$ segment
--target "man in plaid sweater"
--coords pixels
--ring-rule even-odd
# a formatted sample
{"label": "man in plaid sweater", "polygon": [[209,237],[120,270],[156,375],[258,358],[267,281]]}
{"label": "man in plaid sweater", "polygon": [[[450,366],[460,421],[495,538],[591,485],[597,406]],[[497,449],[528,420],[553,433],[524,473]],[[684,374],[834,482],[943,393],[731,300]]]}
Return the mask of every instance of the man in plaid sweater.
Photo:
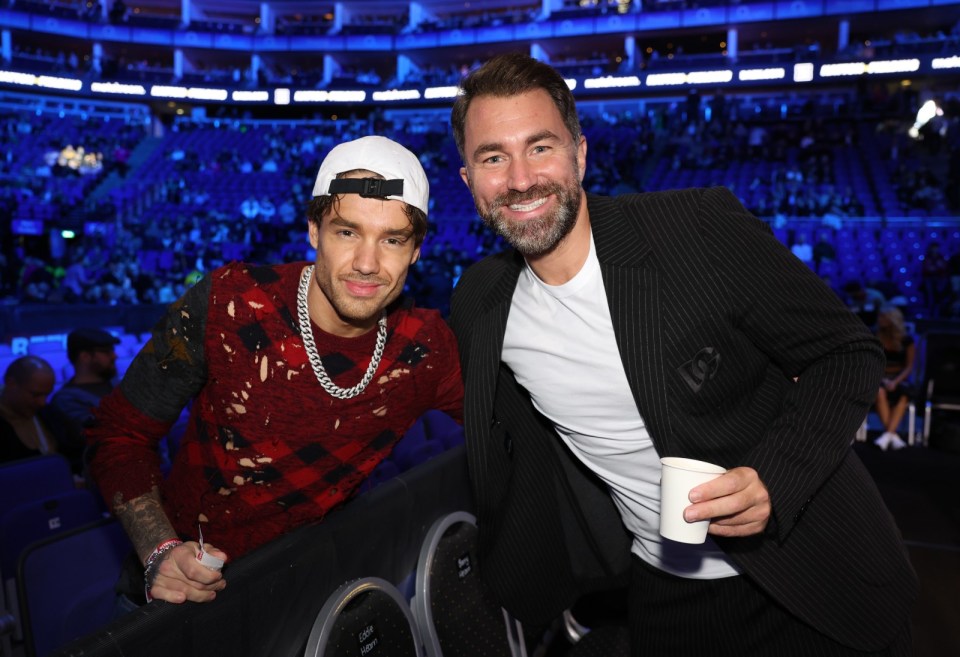
{"label": "man in plaid sweater", "polygon": [[[115,391],[102,400],[88,435],[90,472],[130,537],[144,570],[145,599],[211,601],[226,583],[218,567],[304,523],[318,520],[348,498],[423,412],[437,408],[461,419],[463,391],[455,340],[438,311],[417,309],[399,299],[409,267],[417,260],[426,229],[428,182],[416,155],[383,137],[367,137],[335,147],[321,164],[308,213],[310,242],[317,250],[316,262],[266,266],[232,263],[213,271],[171,306]],[[161,476],[158,444],[189,402],[190,420],[166,480]]]}

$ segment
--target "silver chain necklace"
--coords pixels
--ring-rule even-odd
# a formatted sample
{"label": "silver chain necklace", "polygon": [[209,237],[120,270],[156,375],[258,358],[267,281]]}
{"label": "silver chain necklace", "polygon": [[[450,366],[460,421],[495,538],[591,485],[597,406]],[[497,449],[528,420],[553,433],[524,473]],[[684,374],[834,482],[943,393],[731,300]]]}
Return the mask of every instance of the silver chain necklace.
{"label": "silver chain necklace", "polygon": [[350,399],[362,393],[372,379],[380,363],[386,342],[387,330],[387,319],[385,309],[378,321],[378,334],[376,344],[371,361],[360,383],[351,388],[342,388],[333,383],[326,372],[318,352],[313,335],[312,324],[309,316],[307,296],[310,281],[314,271],[314,266],[310,265],[303,270],[300,281],[297,297],[297,308],[300,332],[309,361],[319,382],[326,392],[337,399]]}

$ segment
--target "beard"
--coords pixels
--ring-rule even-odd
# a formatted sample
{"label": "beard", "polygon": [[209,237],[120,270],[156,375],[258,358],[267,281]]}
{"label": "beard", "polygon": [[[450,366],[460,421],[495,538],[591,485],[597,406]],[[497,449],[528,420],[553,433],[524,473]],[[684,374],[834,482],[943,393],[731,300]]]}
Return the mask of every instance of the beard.
{"label": "beard", "polygon": [[[552,182],[542,185],[535,185],[523,192],[509,191],[494,198],[487,208],[483,208],[476,202],[477,210],[482,220],[524,256],[539,256],[552,250],[572,229],[576,222],[581,202],[581,186],[577,183],[565,186],[557,182]],[[502,208],[515,204],[523,204],[552,195],[558,200],[555,212],[536,219],[521,221],[511,221],[503,215]]]}
{"label": "beard", "polygon": [[115,364],[111,364],[109,365],[104,365],[97,367],[96,374],[103,382],[110,382],[119,374]]}

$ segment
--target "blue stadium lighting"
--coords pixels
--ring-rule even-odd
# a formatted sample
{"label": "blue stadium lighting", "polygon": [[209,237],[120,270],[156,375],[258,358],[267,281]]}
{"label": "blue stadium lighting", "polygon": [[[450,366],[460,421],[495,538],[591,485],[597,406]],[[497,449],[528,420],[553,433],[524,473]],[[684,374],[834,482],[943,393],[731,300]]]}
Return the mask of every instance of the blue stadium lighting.
{"label": "blue stadium lighting", "polygon": [[231,99],[236,102],[266,102],[270,100],[270,95],[268,91],[242,91],[238,90],[231,93]]}
{"label": "blue stadium lighting", "polygon": [[34,85],[36,81],[36,76],[32,74],[22,73],[12,71],[0,70],[0,82],[24,85]]}
{"label": "blue stadium lighting", "polygon": [[873,74],[906,73],[915,72],[920,69],[920,60],[915,58],[910,59],[894,60],[879,60],[870,62],[867,66],[867,74]]}
{"label": "blue stadium lighting", "polygon": [[84,85],[81,80],[51,76],[38,76],[34,74],[3,70],[0,70],[0,83],[7,83],[28,86],[33,86],[50,89],[73,91],[80,91]]}
{"label": "blue stadium lighting", "polygon": [[646,84],[649,87],[662,86],[676,86],[688,84],[694,85],[703,84],[722,84],[729,83],[733,78],[733,70],[714,70],[712,71],[697,71],[685,73],[669,73],[651,74],[646,77]]}
{"label": "blue stadium lighting", "polygon": [[375,101],[381,101],[386,102],[404,100],[418,100],[422,97],[418,90],[402,90],[390,89],[392,90],[378,91],[372,92],[372,99]]}
{"label": "blue stadium lighting", "polygon": [[459,93],[459,88],[455,86],[446,86],[442,87],[431,87],[424,90],[424,99],[436,99],[455,98]]}
{"label": "blue stadium lighting", "polygon": [[856,76],[864,74],[883,74],[913,72],[919,70],[920,64],[919,59],[905,59],[901,60],[880,60],[869,62],[857,62],[826,64],[820,68],[820,77],[831,77]]}
{"label": "blue stadium lighting", "polygon": [[293,102],[304,102],[308,103],[313,102],[333,102],[338,103],[363,102],[366,98],[366,92],[361,90],[347,91],[304,90],[294,91],[293,98]]}
{"label": "blue stadium lighting", "polygon": [[800,83],[813,81],[815,69],[813,63],[799,63],[794,65],[793,77],[793,81]]}
{"label": "blue stadium lighting", "polygon": [[931,63],[931,67],[935,70],[951,69],[960,68],[960,56],[952,56],[950,57],[942,57],[934,58]]}
{"label": "blue stadium lighting", "polygon": [[202,88],[160,85],[152,85],[150,92],[151,97],[202,100],[222,101],[227,99],[229,93],[224,89],[212,89]]}
{"label": "blue stadium lighting", "polygon": [[866,72],[867,62],[846,62],[842,63],[826,64],[822,65],[819,72],[819,76],[823,78],[850,76],[859,76]]}
{"label": "blue stadium lighting", "polygon": [[674,86],[686,84],[686,73],[660,73],[647,75],[645,82],[648,87],[665,86]]}
{"label": "blue stadium lighting", "polygon": [[914,124],[908,130],[908,135],[914,139],[920,139],[920,129],[937,116],[943,116],[943,110],[939,107],[935,101],[931,99],[926,101],[918,110]]}
{"label": "blue stadium lighting", "polygon": [[773,68],[751,69],[745,69],[738,72],[738,79],[742,81],[780,80],[786,78],[786,70],[780,66]]}
{"label": "blue stadium lighting", "polygon": [[82,80],[49,76],[37,76],[36,86],[45,88],[72,91],[80,91],[83,86]]}
{"label": "blue stadium lighting", "polygon": [[715,70],[713,71],[698,71],[687,73],[686,80],[688,84],[720,84],[729,83],[733,78],[733,70]]}
{"label": "blue stadium lighting", "polygon": [[614,88],[637,87],[641,86],[641,82],[638,76],[622,76],[620,77],[610,76],[598,78],[589,78],[584,80],[584,89],[591,89]]}
{"label": "blue stadium lighting", "polygon": [[125,95],[140,96],[144,96],[147,92],[144,86],[139,84],[128,84],[113,82],[92,82],[90,86],[91,91],[97,93]]}

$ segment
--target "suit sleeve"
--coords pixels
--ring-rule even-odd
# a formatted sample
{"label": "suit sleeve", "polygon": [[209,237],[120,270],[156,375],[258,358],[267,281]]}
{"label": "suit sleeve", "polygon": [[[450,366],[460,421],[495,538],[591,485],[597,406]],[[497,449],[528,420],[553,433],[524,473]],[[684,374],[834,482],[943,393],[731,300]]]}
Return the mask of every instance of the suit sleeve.
{"label": "suit sleeve", "polygon": [[845,457],[854,435],[875,396],[885,360],[879,344],[859,318],[849,311],[836,295],[819,277],[773,237],[766,225],[748,213],[728,190],[716,187],[703,193],[699,225],[721,291],[735,326],[789,378],[780,411],[740,465],[753,467],[769,490],[774,511],[770,531],[784,541],[820,488]]}

